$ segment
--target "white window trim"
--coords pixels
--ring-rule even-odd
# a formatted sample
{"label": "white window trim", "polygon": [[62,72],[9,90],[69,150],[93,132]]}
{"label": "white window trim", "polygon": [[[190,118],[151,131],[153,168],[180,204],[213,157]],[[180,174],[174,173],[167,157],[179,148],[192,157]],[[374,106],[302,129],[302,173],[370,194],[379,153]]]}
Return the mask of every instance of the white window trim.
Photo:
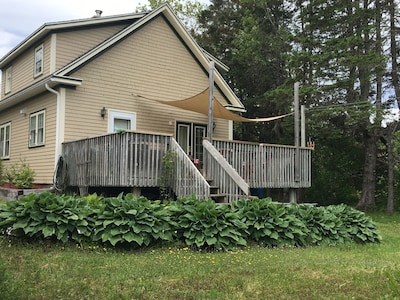
{"label": "white window trim", "polygon": [[[35,48],[34,53],[34,77],[36,77],[42,74],[43,74],[43,67],[44,53],[44,49],[43,44]],[[37,62],[38,62],[36,53],[39,51],[40,49],[41,51],[40,69],[40,72],[37,72]]]}
{"label": "white window trim", "polygon": [[136,114],[135,112],[131,112],[108,109],[108,132],[113,134],[114,130],[114,118],[119,119],[130,120],[130,126],[131,126],[130,130],[136,130]]}
{"label": "white window trim", "polygon": [[12,84],[12,67],[10,67],[5,70],[5,91],[4,89],[5,94],[11,92]]}
{"label": "white window trim", "polygon": [[[30,114],[29,121],[29,141],[28,143],[30,148],[34,147],[43,146],[45,143],[45,110],[42,110],[35,113]],[[43,116],[43,141],[40,143],[38,143],[38,116],[42,114]],[[32,130],[31,129],[31,121],[32,117],[36,117],[35,132],[35,141],[32,141],[31,134]]]}
{"label": "white window trim", "polygon": [[0,158],[2,159],[6,159],[10,158],[10,153],[11,135],[11,122],[10,122],[0,125],[0,132],[3,128],[4,130],[4,135],[8,126],[9,130],[8,151],[8,155],[4,155],[6,151],[4,150],[6,149],[5,146],[7,141],[5,138],[4,141],[0,141],[1,142],[3,143],[2,153],[0,153]]}

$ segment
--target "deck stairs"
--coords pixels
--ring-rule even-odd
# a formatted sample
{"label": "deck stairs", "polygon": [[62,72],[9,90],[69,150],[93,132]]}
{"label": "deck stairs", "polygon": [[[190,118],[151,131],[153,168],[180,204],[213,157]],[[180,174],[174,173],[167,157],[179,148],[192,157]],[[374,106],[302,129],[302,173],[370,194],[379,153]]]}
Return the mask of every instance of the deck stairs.
{"label": "deck stairs", "polygon": [[210,198],[216,202],[217,203],[227,203],[227,194],[225,193],[221,193],[220,191],[220,187],[217,185],[213,185],[213,180],[211,179],[206,179],[207,181],[210,185]]}

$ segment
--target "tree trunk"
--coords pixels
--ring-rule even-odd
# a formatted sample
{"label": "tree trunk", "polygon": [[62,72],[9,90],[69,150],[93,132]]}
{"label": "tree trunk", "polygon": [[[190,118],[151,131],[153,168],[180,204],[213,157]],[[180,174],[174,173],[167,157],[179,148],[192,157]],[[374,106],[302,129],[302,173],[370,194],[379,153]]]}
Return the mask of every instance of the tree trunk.
{"label": "tree trunk", "polygon": [[391,143],[391,139],[389,140],[388,141],[387,147],[388,157],[388,189],[387,206],[386,211],[389,215],[390,214],[394,213],[394,165],[395,161],[393,153],[393,148]]}
{"label": "tree trunk", "polygon": [[393,150],[393,143],[392,145],[393,136],[396,131],[399,123],[395,122],[386,127],[383,136],[383,140],[385,144],[387,150],[388,178],[388,191],[386,211],[389,215],[390,214],[394,213],[394,171],[395,158]]}
{"label": "tree trunk", "polygon": [[365,156],[363,176],[362,191],[361,197],[356,207],[361,210],[365,211],[373,209],[376,205],[375,200],[375,177],[377,154],[377,138],[376,131],[374,129],[366,134],[365,143]]}

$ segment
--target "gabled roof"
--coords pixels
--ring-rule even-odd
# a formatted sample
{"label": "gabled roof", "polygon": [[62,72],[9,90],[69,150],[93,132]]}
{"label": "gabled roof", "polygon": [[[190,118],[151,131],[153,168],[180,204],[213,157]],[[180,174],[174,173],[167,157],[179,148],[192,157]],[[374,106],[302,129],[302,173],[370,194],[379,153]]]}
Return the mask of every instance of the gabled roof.
{"label": "gabled roof", "polygon": [[[0,68],[2,67],[14,57],[46,35],[55,30],[86,26],[100,24],[108,22],[114,22],[126,20],[136,20],[132,24],[114,35],[75,60],[60,69],[53,74],[54,76],[66,78],[75,70],[76,70],[123,39],[130,34],[158,16],[162,15],[170,24],[188,48],[196,58],[206,72],[209,72],[209,65],[210,61],[215,61],[216,65],[220,66],[225,70],[227,67],[201,48],[188,32],[168,4],[163,4],[154,10],[149,12],[136,14],[130,14],[117,16],[94,18],[81,20],[51,23],[47,23],[38,29],[0,60]],[[244,111],[244,106],[231,89],[217,70],[214,70],[214,78],[215,84],[225,96],[231,110]]]}
{"label": "gabled roof", "polygon": [[82,19],[65,21],[57,22],[46,23],[36,30],[20,43],[0,59],[0,68],[2,68],[11,61],[18,55],[33,45],[38,41],[50,33],[59,30],[73,29],[90,26],[95,26],[104,24],[115,23],[126,21],[134,21],[141,18],[147,14],[145,13],[130,13],[132,14],[127,14],[112,16],[99,17],[95,17],[87,19]]}

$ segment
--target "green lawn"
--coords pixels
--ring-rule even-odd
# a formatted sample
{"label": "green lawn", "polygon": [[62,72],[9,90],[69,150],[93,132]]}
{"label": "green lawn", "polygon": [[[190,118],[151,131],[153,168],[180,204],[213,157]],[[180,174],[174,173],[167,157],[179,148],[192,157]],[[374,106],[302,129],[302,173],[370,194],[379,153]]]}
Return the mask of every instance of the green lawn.
{"label": "green lawn", "polygon": [[400,213],[390,217],[377,214],[372,216],[377,223],[383,242],[378,245],[359,246],[292,248],[270,249],[255,247],[230,252],[206,253],[189,251],[188,249],[157,249],[142,251],[116,251],[109,248],[89,247],[82,249],[75,245],[65,246],[46,243],[23,243],[0,237],[0,299],[7,299],[400,299]]}

